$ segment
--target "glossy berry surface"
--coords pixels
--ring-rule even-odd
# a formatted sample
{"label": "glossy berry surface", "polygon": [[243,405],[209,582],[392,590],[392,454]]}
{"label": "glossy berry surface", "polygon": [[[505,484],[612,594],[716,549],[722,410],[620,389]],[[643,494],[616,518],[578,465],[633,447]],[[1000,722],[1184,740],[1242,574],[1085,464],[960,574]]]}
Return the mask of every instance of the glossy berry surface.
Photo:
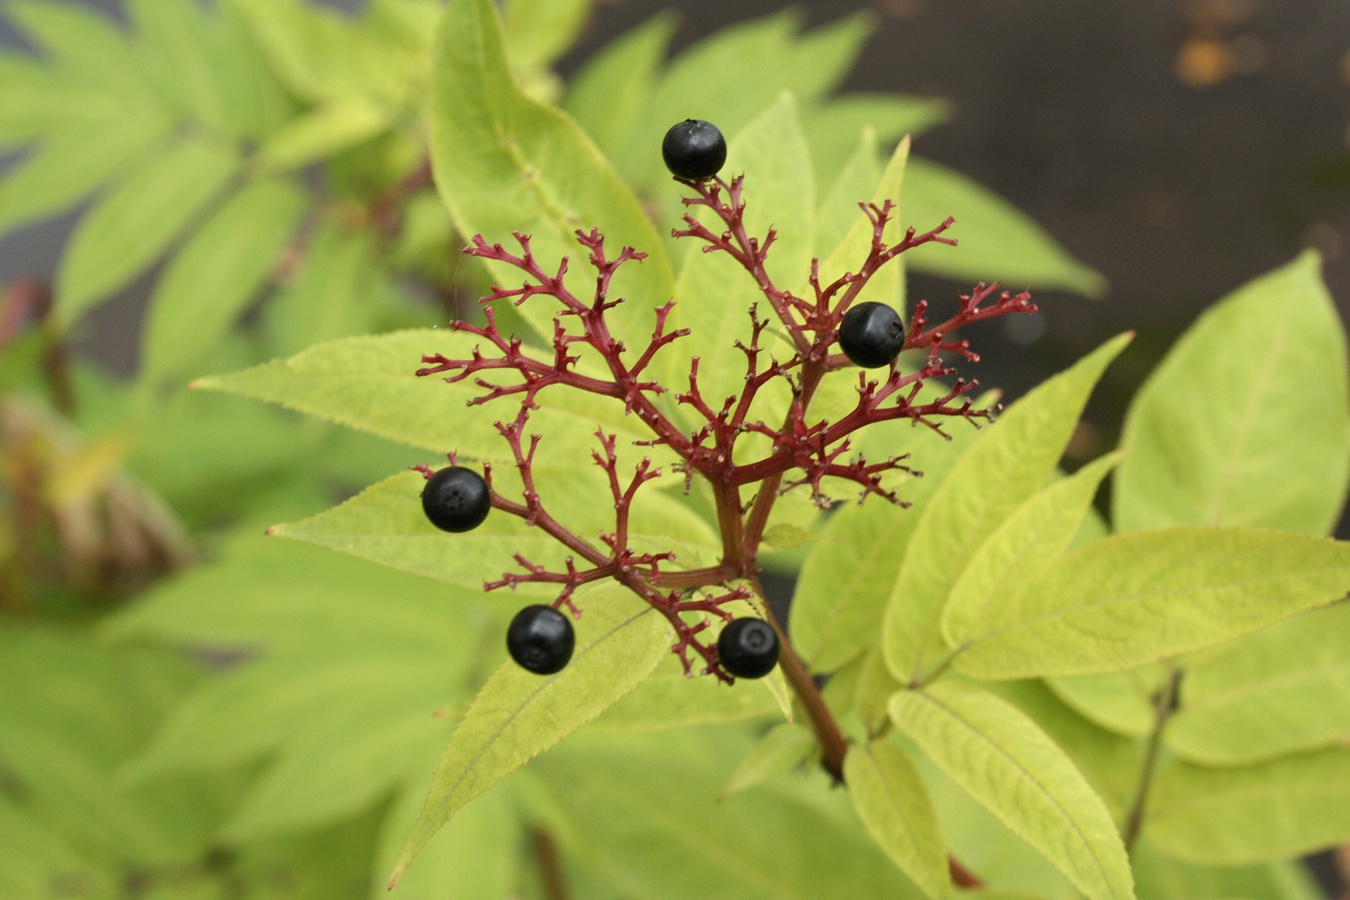
{"label": "glossy berry surface", "polygon": [[710,123],[701,120],[687,119],[669,128],[662,143],[662,154],[666,165],[675,176],[689,180],[699,180],[712,177],[721,169],[726,159],[727,145],[719,129]]}
{"label": "glossy berry surface", "polygon": [[853,306],[844,314],[838,333],[839,344],[844,354],[854,363],[864,368],[875,368],[888,365],[896,359],[904,344],[905,338],[905,329],[897,312],[886,304],[868,301]]}
{"label": "glossy berry surface", "polygon": [[571,623],[565,615],[547,605],[531,605],[519,611],[509,625],[506,640],[508,651],[514,661],[528,671],[542,675],[554,674],[562,670],[570,660],[575,646],[575,634]]}
{"label": "glossy berry surface", "polygon": [[437,471],[427,480],[421,496],[424,513],[435,526],[445,531],[459,533],[471,530],[482,524],[491,508],[491,497],[486,481],[476,472],[465,467],[451,466]]}
{"label": "glossy berry surface", "polygon": [[780,647],[777,634],[767,622],[757,618],[741,618],[734,620],[724,628],[718,640],[718,655],[721,666],[730,674],[736,677],[754,679],[767,675],[777,663],[780,655]]}

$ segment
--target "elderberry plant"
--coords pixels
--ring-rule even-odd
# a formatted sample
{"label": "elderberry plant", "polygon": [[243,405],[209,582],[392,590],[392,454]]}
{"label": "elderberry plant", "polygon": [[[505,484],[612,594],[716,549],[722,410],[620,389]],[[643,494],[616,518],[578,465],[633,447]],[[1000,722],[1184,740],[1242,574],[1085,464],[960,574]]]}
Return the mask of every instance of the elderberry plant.
{"label": "elderberry plant", "polygon": [[[978,284],[949,317],[930,324],[927,301],[918,302],[909,327],[895,343],[884,378],[858,374],[856,404],[834,422],[812,413],[811,399],[827,374],[851,375],[850,360],[837,348],[849,309],[877,272],[908,250],[932,242],[956,245],[945,233],[954,225],[951,218],[920,234],[911,226],[895,244],[885,238],[896,209],[893,201],[859,204],[871,227],[871,243],[855,268],[825,283],[813,259],[806,298],[778,286],[765,267],[777,230],[756,237],[746,230],[744,178],[687,179],[689,165],[671,164],[678,180],[694,193],[683,204],[713,213],[716,224],[711,228],[690,212],[672,235],[702,243],[704,251],[728,254],[755,283],[774,319],[760,319],[757,303],[748,309],[750,342],[736,342],[746,366],[742,392],[724,399],[704,395],[695,358],[682,391],[650,377],[659,353],[690,331],[666,327],[676,301],[653,304],[654,326],[649,343],[629,357],[606,321],[609,311],[633,298],[611,296],[611,280],[622,265],[646,258],[631,246],[609,256],[598,228],[575,236],[595,274],[593,295],[580,299],[565,284],[569,258],[546,270],[532,252],[530,236],[516,232],[517,253],[476,234],[465,253],[504,264],[525,275],[521,288],[494,287],[483,299],[485,326],[456,321],[450,328],[482,338],[468,359],[428,354],[418,376],[445,374],[451,384],[470,380],[485,391],[472,405],[510,397],[520,401],[515,417],[493,423],[508,445],[523,486],[521,501],[494,490],[491,463],[484,466],[492,507],[543,531],[567,548],[566,571],[551,571],[516,553],[516,562],[525,570],[485,584],[487,590],[533,583],[561,585],[555,604],[581,616],[572,596],[583,585],[607,579],[618,581],[668,620],[685,673],[693,673],[692,654],[702,659],[703,671],[729,683],[734,680],[705,634],[715,619],[732,622],[728,603],[762,596],[756,557],[776,498],[796,487],[807,487],[815,504],[828,508],[827,478],[861,488],[860,502],[870,495],[906,505],[882,480],[891,471],[920,474],[895,457],[873,463],[853,451],[855,431],[898,418],[942,432],[943,419],[988,420],[995,408],[977,407],[965,396],[978,383],[959,378],[933,400],[918,400],[928,382],[956,373],[945,353],[977,361],[979,356],[954,334],[968,323],[1035,309],[1029,295]],[[620,473],[614,434],[596,433],[602,447],[592,455],[607,477],[615,514],[614,528],[593,545],[550,514],[532,472],[542,436],[528,432],[529,419],[545,389],[569,389],[618,400],[652,432],[646,443],[674,453],[676,472],[706,480],[715,498],[723,551],[719,564],[698,569],[678,568],[676,552],[638,553],[628,544],[629,512],[639,489],[661,473],[646,456],[628,479]],[[553,320],[551,356],[539,355],[499,329],[494,301],[538,302],[549,297],[561,308]],[[786,383],[791,400],[780,421],[765,421],[759,396],[776,382]],[[695,427],[689,432],[659,403],[667,393],[694,413]],[[768,438],[767,449],[741,464],[738,442],[750,434]],[[787,336],[781,360],[761,346],[772,322]],[[589,375],[579,367],[581,346],[596,352],[607,371]],[[804,667],[785,643],[789,675],[805,690]],[[918,351],[913,367],[894,364],[898,353]]]}

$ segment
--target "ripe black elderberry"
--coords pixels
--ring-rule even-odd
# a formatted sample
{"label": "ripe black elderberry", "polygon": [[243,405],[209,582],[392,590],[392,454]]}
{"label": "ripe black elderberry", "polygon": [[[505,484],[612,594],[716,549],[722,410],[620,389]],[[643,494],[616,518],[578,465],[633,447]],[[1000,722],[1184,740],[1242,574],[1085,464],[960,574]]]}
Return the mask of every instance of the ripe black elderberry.
{"label": "ripe black elderberry", "polygon": [[903,347],[905,339],[905,329],[897,312],[886,304],[868,301],[853,306],[844,314],[838,333],[839,344],[845,355],[854,363],[864,368],[874,368],[888,365],[894,361]]}
{"label": "ripe black elderberry", "polygon": [[575,634],[571,623],[565,615],[548,605],[531,605],[519,611],[508,627],[506,641],[509,654],[518,665],[535,674],[548,675],[561,671],[569,662],[575,646]]}
{"label": "ripe black elderberry", "polygon": [[662,146],[663,159],[671,172],[678,177],[689,180],[701,180],[716,175],[726,161],[727,147],[722,134],[713,124],[702,120],[686,119],[670,128],[665,135]]}
{"label": "ripe black elderberry", "polygon": [[435,526],[445,531],[458,533],[469,531],[481,525],[488,515],[491,505],[490,492],[482,476],[470,469],[457,466],[450,466],[437,471],[427,480],[421,496],[424,513]]}
{"label": "ripe black elderberry", "polygon": [[740,618],[732,621],[724,628],[718,640],[718,657],[723,668],[730,674],[736,677],[755,679],[767,675],[778,662],[780,651],[779,639],[774,629],[766,622],[757,618]]}

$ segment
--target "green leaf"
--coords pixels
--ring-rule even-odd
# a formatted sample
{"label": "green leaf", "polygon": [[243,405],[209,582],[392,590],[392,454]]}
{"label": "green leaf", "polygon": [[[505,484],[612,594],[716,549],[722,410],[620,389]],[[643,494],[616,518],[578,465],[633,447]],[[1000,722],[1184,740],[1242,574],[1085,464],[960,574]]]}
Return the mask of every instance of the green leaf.
{"label": "green leaf", "polygon": [[[725,28],[681,53],[669,66],[646,104],[643,119],[630,133],[627,143],[612,156],[627,180],[645,190],[662,185],[657,197],[674,197],[657,149],[664,133],[674,123],[692,117],[714,122],[727,136],[737,133],[784,92],[793,93],[804,106],[829,93],[843,79],[873,28],[874,19],[865,14],[851,16],[799,36],[803,16],[792,10]],[[786,233],[789,223],[779,222]],[[803,175],[812,171],[809,163]]]}
{"label": "green leaf", "polygon": [[270,349],[281,355],[298,354],[317,343],[371,332],[376,308],[371,299],[376,290],[380,269],[372,235],[362,230],[352,230],[332,221],[323,221],[309,237],[301,267],[294,280],[269,303],[266,315]]}
{"label": "green leaf", "polygon": [[727,686],[714,677],[687,677],[677,656],[671,653],[660,662],[655,671],[633,690],[608,709],[587,728],[587,733],[637,733],[781,716],[779,707],[771,693],[748,683]]}
{"label": "green leaf", "polygon": [[1152,731],[1156,718],[1152,698],[1169,676],[1164,666],[1151,665],[1123,672],[1078,676],[1068,676],[1046,679],[1047,686],[1063,701],[1084,717],[1102,727],[1126,736],[1141,737]]}
{"label": "green leaf", "polygon": [[1158,775],[1145,819],[1144,834],[1159,851],[1190,862],[1215,865],[1235,865],[1279,860],[1300,856],[1350,839],[1350,749],[1336,748],[1237,769],[1208,769],[1175,762]]}
{"label": "green leaf", "polygon": [[875,841],[900,868],[905,871],[928,897],[952,897],[947,858],[932,802],[918,773],[906,752],[894,743],[881,738],[865,746],[854,746],[845,757],[845,781],[856,812]]}
{"label": "green leaf", "polygon": [[1251,900],[1324,900],[1325,896],[1310,872],[1299,862],[1292,862],[1240,867],[1202,867],[1167,858],[1156,852],[1146,840],[1134,848],[1132,855],[1138,894],[1143,897],[1180,898],[1187,900],[1230,900],[1235,897]]}
{"label": "green leaf", "polygon": [[1004,413],[961,458],[927,504],[909,542],[887,606],[883,626],[883,647],[888,665],[899,680],[907,683],[947,653],[939,631],[941,612],[951,590],[972,557],[990,534],[1024,501],[1038,491],[1052,475],[1091,390],[1105,368],[1129,341],[1129,335],[1120,335],[1081,360],[1075,366],[1041,384]]}
{"label": "green leaf", "polygon": [[952,587],[942,617],[942,633],[951,647],[961,646],[970,634],[983,630],[983,622],[991,607],[1005,601],[1047,566],[1069,546],[1078,532],[1101,482],[1120,459],[1119,453],[1102,457],[1029,498],[1010,514],[971,556],[969,563]]}
{"label": "green leaf", "polygon": [[1118,531],[1131,531],[1180,525],[1247,525],[1326,535],[1342,512],[1350,469],[1350,381],[1344,328],[1320,275],[1320,259],[1310,251],[1287,265],[1249,283],[1209,309],[1177,343],[1135,396],[1126,416],[1121,447],[1129,453],[1119,471],[1113,496],[1113,517]]}
{"label": "green leaf", "polygon": [[170,105],[209,127],[229,134],[229,119],[211,45],[211,28],[199,3],[194,0],[128,0],[127,10],[139,34],[150,77]]}
{"label": "green leaf", "polygon": [[6,15],[36,44],[54,57],[60,69],[69,75],[82,91],[99,93],[117,98],[125,109],[158,108],[157,98],[141,72],[141,67],[125,36],[108,17],[83,4],[42,0],[9,0],[4,7]]}
{"label": "green leaf", "polygon": [[[469,359],[480,338],[447,329],[427,329],[342,339],[314,347],[284,361],[275,361],[240,372],[197,379],[192,386],[253,397],[424,450],[443,452],[455,449],[469,457],[497,459],[514,466],[507,444],[491,423],[512,413],[515,404],[499,409],[466,406],[484,390],[466,383],[448,384],[441,379],[415,376],[423,355],[440,353],[452,358]],[[640,423],[624,416],[622,403],[546,392],[542,408],[531,415],[530,430],[544,435],[551,456],[588,460],[597,426],[625,437],[650,438]]]}
{"label": "green leaf", "polygon": [[829,790],[827,778],[782,778],[719,800],[719,795],[738,759],[749,749],[749,736],[726,728],[647,735],[578,737],[539,761],[538,771],[561,813],[559,827],[579,856],[596,867],[623,897],[644,900],[697,897],[701,900],[818,900],[825,897],[912,897],[916,893],[905,877],[869,839],[849,809],[845,792]]}
{"label": "green leaf", "polygon": [[[512,559],[517,552],[535,564],[563,571],[566,548],[541,530],[527,526],[522,520],[497,511],[481,526],[465,534],[449,535],[433,526],[423,513],[419,499],[424,482],[422,474],[409,472],[384,480],[338,507],[300,522],[274,526],[268,533],[323,546],[405,571],[465,587],[480,588],[486,580],[497,580],[505,570],[520,571]],[[721,545],[706,523],[677,500],[661,492],[648,490],[636,496],[631,522],[630,546],[638,552],[675,549],[682,563],[698,564],[700,548],[713,549]],[[540,490],[549,513],[576,534],[593,534],[606,525],[613,529],[612,506],[586,502],[597,494],[594,490],[579,491],[576,496]],[[539,588],[527,584],[516,589],[532,593]],[[544,585],[545,590],[556,595],[558,585]]]}
{"label": "green leaf", "polygon": [[[483,796],[456,815],[433,839],[418,857],[418,863],[399,881],[398,896],[404,900],[429,900],[446,896],[447,885],[459,896],[479,900],[509,900],[522,896],[517,886],[523,867],[532,863],[523,858],[522,823],[507,792],[499,790]],[[372,900],[383,900],[389,896],[383,877],[391,870],[426,797],[424,779],[418,778],[400,792],[381,826],[368,896]]]}
{"label": "green leaf", "polygon": [[[612,332],[630,348],[643,347],[654,323],[652,311],[671,298],[673,275],[660,239],[635,197],[576,123],[556,109],[531,100],[514,84],[504,59],[502,28],[492,0],[452,0],[440,24],[434,54],[431,111],[432,158],[438,187],[460,232],[467,235],[482,234],[488,241],[509,243],[512,231],[531,235],[534,255],[543,269],[552,272],[563,255],[573,260],[566,284],[581,298],[593,296],[595,282],[573,232],[598,227],[605,236],[608,254],[616,255],[625,244],[650,254],[640,264],[630,263],[616,272],[609,295],[629,299],[607,316]],[[551,335],[555,304],[537,300],[523,305],[521,312],[539,334]],[[487,269],[504,284],[520,281],[520,273],[495,262]]]}
{"label": "green leaf", "polygon": [[558,674],[539,677],[508,661],[499,668],[475,699],[454,734],[433,780],[430,794],[393,871],[391,887],[430,839],[459,809],[539,753],[591,721],[645,678],[668,650],[669,628],[664,619],[621,587],[607,585],[579,597],[585,613],[577,626],[577,649],[569,665]]}
{"label": "green leaf", "polygon": [[724,798],[762,784],[803,766],[810,760],[819,756],[819,747],[815,739],[808,729],[792,723],[779,723],[767,732],[744,757],[729,779],[720,796]]}
{"label": "green leaf", "polygon": [[[833,178],[852,153],[857,135],[866,127],[873,130],[879,143],[887,146],[905,136],[913,137],[948,118],[951,104],[944,100],[902,96],[891,94],[850,94],[828,100],[808,110],[804,117],[817,179],[822,182]],[[861,194],[850,199],[856,202],[867,195]],[[898,201],[898,195],[890,197]]]}
{"label": "green leaf", "polygon": [[[855,226],[862,213],[857,204],[874,195],[882,172],[879,160],[878,140],[874,128],[865,127],[859,131],[852,154],[831,172],[818,174],[818,185],[829,185],[817,211],[817,247],[836,248]],[[899,195],[898,189],[890,199],[897,200]]]}
{"label": "green leaf", "polygon": [[269,137],[258,150],[258,162],[265,170],[284,171],[295,169],[320,161],[374,137],[390,126],[391,111],[366,98],[350,97],[328,101],[288,123]]}
{"label": "green leaf", "polygon": [[274,68],[288,87],[302,98],[316,102],[332,98],[369,95],[372,87],[368,69],[371,63],[366,57],[368,50],[359,39],[354,23],[347,17],[334,10],[299,0],[231,0],[232,4],[243,14]]}
{"label": "green leaf", "polygon": [[1011,705],[977,688],[949,682],[934,684],[921,691],[896,693],[890,703],[891,718],[904,733],[917,742],[934,763],[1013,831],[1047,857],[1080,890],[1092,898],[1132,898],[1134,894],[1128,859],[1107,809],[1069,759],[1031,720]]}
{"label": "green leaf", "polygon": [[645,111],[655,84],[657,71],[678,23],[673,12],[666,10],[619,37],[587,60],[570,80],[562,106],[591,137],[602,151],[613,158]]}
{"label": "green leaf", "polygon": [[1065,555],[1008,600],[988,612],[978,631],[969,635],[955,658],[956,668],[972,677],[999,679],[1084,674],[1126,669],[1209,646],[1342,598],[1350,585],[1350,544],[1284,532],[1237,528],[1177,528],[1108,537]]}
{"label": "green leaf", "polygon": [[544,68],[550,65],[574,43],[589,19],[593,0],[511,0],[505,5],[504,26],[507,56],[515,71],[526,73]]}
{"label": "green leaf", "polygon": [[240,137],[258,141],[271,134],[294,114],[295,103],[279,80],[260,43],[251,30],[239,2],[218,3],[216,23],[210,36],[214,76],[218,79],[221,98],[230,132]]}
{"label": "green leaf", "polygon": [[[745,382],[746,356],[733,343],[738,339],[748,344],[751,330],[750,306],[758,304],[760,318],[775,318],[755,278],[726,253],[705,254],[690,246],[675,286],[676,304],[668,320],[667,329],[688,328],[693,334],[671,346],[658,361],[666,384],[688,383],[692,355],[700,358],[699,388],[709,405],[718,409],[725,398],[738,394]],[[785,94],[729,141],[727,170],[744,174],[755,199],[746,204],[744,220],[748,234],[762,236],[777,224],[782,226],[765,266],[776,283],[790,286],[808,276],[814,237],[814,188],[809,172],[809,153],[792,96]],[[780,417],[787,408],[785,392],[773,414]],[[784,360],[791,350],[776,354]],[[710,224],[716,234],[724,228]]]}
{"label": "green leaf", "polygon": [[0,832],[6,836],[0,848],[0,894],[12,897],[39,897],[47,894],[53,884],[77,885],[91,896],[116,896],[115,873],[100,870],[93,861],[84,859],[59,837],[7,798],[0,800]]}
{"label": "green leaf", "polygon": [[234,152],[212,144],[183,139],[142,160],[88,211],[74,230],[56,276],[57,312],[68,326],[98,302],[127,283],[160,255],[176,237],[222,190],[237,168],[238,160]]}
{"label": "green leaf", "polygon": [[951,215],[959,223],[946,234],[959,240],[959,248],[937,245],[923,246],[905,255],[912,269],[949,277],[985,281],[997,280],[1010,286],[1032,285],[1042,289],[1058,288],[1098,297],[1107,287],[1103,276],[1075,259],[1034,222],[988,190],[952,170],[926,160],[913,158],[902,201],[907,223],[921,230],[933,227]]}
{"label": "green leaf", "polygon": [[306,192],[293,182],[264,180],[249,184],[224,203],[189,240],[169,264],[156,287],[146,321],[142,363],[146,377],[162,381],[198,367],[201,355],[223,336],[271,274],[278,257],[297,226],[308,200]]}
{"label": "green leaf", "polygon": [[165,118],[125,115],[114,119],[82,121],[56,126],[20,161],[6,171],[0,184],[0,234],[61,212],[86,197],[167,133],[170,122]]}
{"label": "green leaf", "polygon": [[1203,657],[1188,665],[1182,685],[1182,704],[1163,734],[1169,747],[1192,762],[1216,766],[1242,765],[1342,742],[1350,730],[1350,660],[1345,653],[1346,636],[1350,634],[1350,605],[1341,603],[1287,620],[1236,643],[1221,654]]}
{"label": "green leaf", "polygon": [[75,116],[59,102],[69,99],[69,94],[51,69],[42,65],[26,53],[0,53],[0,82],[6,86],[0,94],[0,148],[12,148],[34,141],[57,123]]}

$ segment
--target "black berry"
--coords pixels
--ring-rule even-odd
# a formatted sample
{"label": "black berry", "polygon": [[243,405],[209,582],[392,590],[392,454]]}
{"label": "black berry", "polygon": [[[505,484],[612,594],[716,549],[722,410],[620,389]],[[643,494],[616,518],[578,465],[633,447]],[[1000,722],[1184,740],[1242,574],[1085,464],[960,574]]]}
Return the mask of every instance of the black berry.
{"label": "black berry", "polygon": [[905,332],[903,324],[897,312],[886,304],[868,301],[853,306],[844,314],[838,333],[839,344],[845,355],[854,363],[864,368],[874,368],[888,365],[896,359],[904,344]]}
{"label": "black berry", "polygon": [[726,159],[727,147],[721,132],[712,124],[702,120],[686,119],[670,128],[665,135],[662,146],[662,154],[666,165],[675,176],[689,180],[698,180],[712,177],[721,169]]}
{"label": "black berry", "polygon": [[513,619],[507,631],[507,648],[513,660],[528,671],[542,675],[554,674],[562,670],[570,660],[575,646],[575,635],[571,623],[565,615],[547,605],[533,605],[520,610]]}
{"label": "black berry", "polygon": [[465,532],[480,526],[486,518],[491,506],[490,492],[484,479],[475,471],[460,466],[451,466],[437,471],[427,480],[421,496],[423,509],[427,517],[436,527],[449,532]]}
{"label": "black berry", "polygon": [[767,675],[777,663],[780,655],[780,647],[777,634],[767,622],[757,618],[741,618],[734,620],[725,627],[718,639],[718,653],[720,664],[730,674],[737,677],[753,679]]}

